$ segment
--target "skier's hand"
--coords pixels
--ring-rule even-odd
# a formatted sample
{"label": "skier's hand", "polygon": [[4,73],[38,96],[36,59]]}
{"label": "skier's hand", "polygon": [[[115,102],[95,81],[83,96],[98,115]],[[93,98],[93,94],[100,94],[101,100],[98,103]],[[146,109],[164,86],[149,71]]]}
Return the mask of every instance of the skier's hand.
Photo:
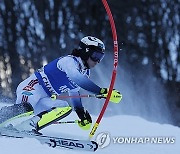
{"label": "skier's hand", "polygon": [[78,122],[79,128],[80,126],[83,130],[87,130],[90,129],[90,128],[92,124],[92,120],[90,115],[87,110],[85,111],[84,112],[84,108],[75,108],[75,110],[77,114],[80,119]]}
{"label": "skier's hand", "polygon": [[[111,94],[110,101],[114,103],[119,103],[122,99],[122,94],[117,90],[113,89],[113,90]],[[95,96],[98,98],[106,98],[108,94],[109,89],[107,88],[101,88],[100,93],[99,91],[99,95]]]}

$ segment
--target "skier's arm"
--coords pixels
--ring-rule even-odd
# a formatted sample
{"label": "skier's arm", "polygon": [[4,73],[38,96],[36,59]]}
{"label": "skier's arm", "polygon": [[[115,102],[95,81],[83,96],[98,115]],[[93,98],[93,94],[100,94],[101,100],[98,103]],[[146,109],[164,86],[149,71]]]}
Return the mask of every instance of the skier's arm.
{"label": "skier's arm", "polygon": [[[76,98],[71,98],[72,105],[74,106],[74,109],[80,119],[80,122],[79,120],[78,124],[82,129],[86,130],[90,129],[92,122],[91,116],[90,115],[87,110],[84,110],[84,108],[82,104],[81,98],[74,97]],[[76,96],[80,95],[80,92],[78,91],[70,90],[69,93],[70,96]]]}
{"label": "skier's arm", "polygon": [[[64,58],[59,67],[61,67],[59,68],[65,72],[66,72],[67,76],[79,86],[84,89],[98,95],[103,95],[103,97],[98,97],[101,98],[106,98],[108,93],[108,88],[101,88],[94,83],[86,76],[79,72],[78,67],[76,63],[73,58],[69,57],[66,57],[66,59]],[[111,102],[118,103],[121,101],[122,97],[122,96],[119,91],[118,91],[114,89],[112,92],[112,94],[110,100]]]}
{"label": "skier's arm", "polygon": [[[90,79],[83,75],[77,70],[74,70],[70,72],[69,71],[68,75],[71,75],[71,79],[77,83],[78,85],[84,89],[94,93],[98,95],[100,95],[102,96],[98,98],[106,98],[108,94],[108,88],[101,88],[92,82]],[[113,89],[110,99],[111,102],[115,103],[119,103],[122,99],[122,94],[120,94],[120,92],[114,89]]]}
{"label": "skier's arm", "polygon": [[101,88],[98,86],[88,78],[84,75],[79,72],[78,70],[74,69],[72,70],[67,72],[67,75],[78,85],[82,88],[93,93],[98,94],[99,94]]}
{"label": "skier's arm", "polygon": [[93,82],[86,76],[81,73],[80,72],[78,66],[74,60],[73,58],[69,57],[64,57],[67,59],[61,59],[61,64],[60,62],[58,67],[66,73],[69,78],[79,86],[82,88],[95,94],[99,94],[101,88],[98,86]]}
{"label": "skier's arm", "polygon": [[[83,108],[82,102],[80,96],[79,98],[77,97],[72,98],[74,97],[72,97],[71,100],[72,104],[74,108],[74,109],[79,108]],[[69,96],[79,96],[81,94],[79,93],[81,92],[77,91],[78,92],[70,90],[69,92]]]}

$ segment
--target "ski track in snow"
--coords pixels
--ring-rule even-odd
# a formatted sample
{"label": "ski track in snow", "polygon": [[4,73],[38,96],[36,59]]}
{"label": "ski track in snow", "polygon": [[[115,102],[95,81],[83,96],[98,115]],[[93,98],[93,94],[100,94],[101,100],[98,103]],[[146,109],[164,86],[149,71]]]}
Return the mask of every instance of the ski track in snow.
{"label": "ski track in snow", "polygon": [[[102,149],[98,149],[95,153],[100,154],[156,154],[180,154],[180,128],[171,125],[165,124],[160,124],[147,121],[139,117],[123,115],[118,116],[110,117],[103,118],[102,122],[101,122],[93,139],[95,139],[98,134],[102,132],[107,132],[110,134],[111,142],[108,146]],[[46,146],[48,145],[43,145],[35,139],[30,138],[18,139],[8,138],[4,137],[0,137],[0,154],[13,154],[11,153],[20,154],[63,154],[71,154],[92,153],[94,152],[89,152],[73,150],[63,149],[56,149]],[[75,139],[88,139],[89,131],[85,131],[80,129],[76,124],[63,124],[59,125],[52,125],[48,127],[41,131],[45,135],[49,135],[59,137],[67,137]],[[158,137],[175,137],[175,143],[169,144],[155,144],[150,143],[132,144],[125,144],[113,143],[113,137],[136,137],[140,138],[151,137],[149,138]],[[77,117],[73,111],[72,114],[61,121],[71,120]],[[93,121],[95,121],[97,117],[93,117]]]}

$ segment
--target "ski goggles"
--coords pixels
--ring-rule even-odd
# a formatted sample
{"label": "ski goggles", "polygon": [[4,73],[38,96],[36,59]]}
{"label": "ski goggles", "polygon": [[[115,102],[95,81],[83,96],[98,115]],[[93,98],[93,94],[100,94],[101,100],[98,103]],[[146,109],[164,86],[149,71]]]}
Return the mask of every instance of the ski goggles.
{"label": "ski goggles", "polygon": [[104,57],[104,52],[98,52],[96,51],[92,53],[90,57],[92,61],[93,60],[94,62],[98,62],[99,63]]}

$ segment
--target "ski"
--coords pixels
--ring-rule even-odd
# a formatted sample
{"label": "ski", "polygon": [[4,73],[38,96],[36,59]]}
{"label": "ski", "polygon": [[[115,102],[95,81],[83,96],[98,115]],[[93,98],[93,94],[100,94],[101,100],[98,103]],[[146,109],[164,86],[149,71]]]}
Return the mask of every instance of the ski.
{"label": "ski", "polygon": [[0,128],[0,136],[3,137],[18,138],[34,138],[38,140],[41,144],[45,144],[49,146],[49,147],[56,148],[63,148],[75,150],[93,151],[96,151],[98,147],[97,143],[94,141],[85,140],[73,139],[61,137],[55,137],[43,135],[32,133],[34,132],[18,131],[18,130],[13,128],[10,129],[6,127],[4,128]]}

